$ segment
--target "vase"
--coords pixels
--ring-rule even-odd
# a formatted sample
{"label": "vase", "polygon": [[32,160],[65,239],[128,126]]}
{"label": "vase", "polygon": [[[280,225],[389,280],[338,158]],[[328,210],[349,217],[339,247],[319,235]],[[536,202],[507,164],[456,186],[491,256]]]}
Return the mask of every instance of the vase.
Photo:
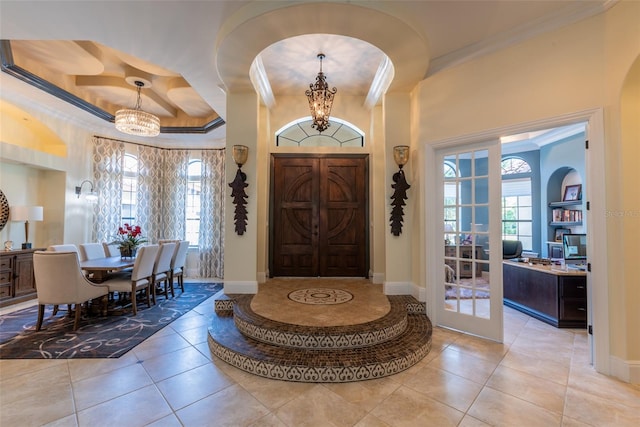
{"label": "vase", "polygon": [[137,248],[131,247],[121,247],[119,248],[120,250],[121,258],[133,258],[136,256]]}

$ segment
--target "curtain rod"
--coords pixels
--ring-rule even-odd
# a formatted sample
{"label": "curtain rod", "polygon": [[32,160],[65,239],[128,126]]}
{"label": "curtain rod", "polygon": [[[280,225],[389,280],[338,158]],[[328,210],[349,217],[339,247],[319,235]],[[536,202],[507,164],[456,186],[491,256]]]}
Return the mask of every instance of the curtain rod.
{"label": "curtain rod", "polygon": [[197,150],[204,151],[213,150],[211,151],[220,150],[224,150],[227,148],[168,148],[164,148],[142,143],[128,141],[107,137],[97,135],[93,135],[94,138],[100,138],[123,143],[152,148],[155,148],[163,150],[176,150],[195,151]]}

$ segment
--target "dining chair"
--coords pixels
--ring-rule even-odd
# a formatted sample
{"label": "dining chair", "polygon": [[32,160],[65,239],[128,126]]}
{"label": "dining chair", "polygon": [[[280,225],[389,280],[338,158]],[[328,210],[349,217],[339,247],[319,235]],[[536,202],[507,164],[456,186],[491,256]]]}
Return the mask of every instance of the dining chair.
{"label": "dining chair", "polygon": [[103,242],[102,245],[105,257],[111,257],[120,256],[120,252],[118,244],[110,244],[106,242]]}
{"label": "dining chair", "polygon": [[52,245],[48,246],[47,251],[52,252],[50,251],[57,252],[75,252],[78,257],[80,256],[79,250],[78,249],[76,245],[72,244],[61,244],[57,245]]}
{"label": "dining chair", "polygon": [[[77,246],[73,244],[60,244],[58,245],[51,245],[47,247],[47,251],[52,252],[74,252],[80,260],[80,254]],[[56,315],[59,309],[59,307],[56,303],[53,308],[53,314]],[[71,306],[67,304],[67,309],[70,314],[71,312]],[[89,277],[86,272],[81,272],[87,277]]]}
{"label": "dining chair", "polygon": [[34,275],[37,289],[38,315],[36,330],[40,330],[42,326],[45,306],[47,304],[57,306],[61,304],[75,305],[75,318],[73,330],[77,330],[81,319],[82,305],[86,302],[98,298],[102,298],[103,309],[106,309],[106,297],[109,291],[108,287],[101,284],[94,284],[85,277],[80,268],[77,253],[73,251],[62,252],[58,251],[36,251],[33,256]]}
{"label": "dining chair", "polygon": [[122,273],[102,283],[108,286],[109,292],[130,293],[133,311],[133,316],[137,315],[137,305],[136,294],[140,291],[146,291],[146,302],[150,309],[151,305],[151,287],[154,265],[159,249],[159,245],[149,245],[138,248],[136,259],[135,258],[133,269],[130,274],[126,273]]}
{"label": "dining chair", "polygon": [[189,246],[189,241],[184,240],[178,243],[171,261],[170,279],[169,279],[171,287],[172,296],[174,296],[174,279],[177,279],[182,292],[184,292],[184,269],[185,267],[187,254]]}
{"label": "dining chair", "polygon": [[171,268],[171,261],[176,248],[176,243],[173,242],[169,243],[160,244],[160,248],[154,265],[152,278],[153,298],[155,304],[156,290],[156,285],[162,284],[163,286],[162,290],[167,300],[168,298],[169,283]]}
{"label": "dining chair", "polygon": [[105,258],[105,253],[102,244],[98,243],[85,243],[79,245],[79,250],[80,256],[82,261],[101,258]]}

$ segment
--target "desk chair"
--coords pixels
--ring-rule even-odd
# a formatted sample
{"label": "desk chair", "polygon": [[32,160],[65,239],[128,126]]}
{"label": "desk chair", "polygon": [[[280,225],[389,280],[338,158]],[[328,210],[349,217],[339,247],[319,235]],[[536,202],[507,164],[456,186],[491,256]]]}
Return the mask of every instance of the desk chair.
{"label": "desk chair", "polygon": [[520,258],[522,254],[522,242],[517,240],[503,240],[503,259],[509,259]]}

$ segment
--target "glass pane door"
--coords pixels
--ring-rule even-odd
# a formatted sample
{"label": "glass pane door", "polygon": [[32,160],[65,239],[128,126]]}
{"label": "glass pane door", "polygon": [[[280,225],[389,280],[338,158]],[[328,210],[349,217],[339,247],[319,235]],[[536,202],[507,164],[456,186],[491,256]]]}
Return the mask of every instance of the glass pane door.
{"label": "glass pane door", "polygon": [[[500,219],[500,185],[499,144],[492,143],[452,150],[440,150],[436,155],[442,167],[440,207],[442,230],[442,256],[443,274],[437,291],[438,301],[438,324],[482,336],[498,341],[502,341],[502,253]],[[491,251],[492,246],[498,250]]]}

